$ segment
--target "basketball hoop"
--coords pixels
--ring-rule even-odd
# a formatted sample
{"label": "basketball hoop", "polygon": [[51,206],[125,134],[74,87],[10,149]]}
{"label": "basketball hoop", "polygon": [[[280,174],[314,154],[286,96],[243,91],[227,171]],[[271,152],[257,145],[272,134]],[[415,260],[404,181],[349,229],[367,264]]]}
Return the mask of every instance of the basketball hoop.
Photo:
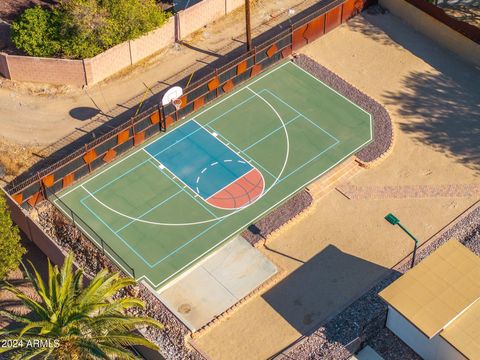
{"label": "basketball hoop", "polygon": [[183,94],[183,90],[182,88],[178,86],[174,86],[166,91],[162,98],[162,105],[164,106],[170,104],[174,105],[177,110],[179,110],[182,104],[182,102],[181,98]]}
{"label": "basketball hoop", "polygon": [[177,111],[180,110],[182,103],[182,99],[180,98],[176,98],[171,101],[171,102],[175,107]]}

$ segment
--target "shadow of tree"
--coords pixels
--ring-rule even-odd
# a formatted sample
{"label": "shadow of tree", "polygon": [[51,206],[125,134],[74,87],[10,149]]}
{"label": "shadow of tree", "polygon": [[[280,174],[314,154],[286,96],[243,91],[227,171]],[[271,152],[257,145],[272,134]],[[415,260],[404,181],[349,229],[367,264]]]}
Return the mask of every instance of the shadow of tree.
{"label": "shadow of tree", "polygon": [[353,29],[384,45],[392,46],[405,49],[409,51],[436,69],[460,82],[462,85],[471,84],[470,73],[477,72],[477,76],[480,71],[480,67],[469,63],[465,63],[459,56],[441,47],[433,40],[417,32],[413,28],[378,5],[370,7],[359,16],[350,20],[347,25]]}
{"label": "shadow of tree", "polygon": [[359,32],[367,36],[371,39],[384,45],[397,47],[401,47],[388,35],[387,27],[391,26],[388,20],[392,17],[384,15],[389,14],[389,11],[379,5],[372,5],[365,10],[361,15],[353,18],[348,21],[347,26],[357,32]]}
{"label": "shadow of tree", "polygon": [[445,10],[446,14],[460,21],[466,22],[479,27],[480,25],[480,1],[476,0],[472,1],[460,1],[439,1],[438,6]]}
{"label": "shadow of tree", "polygon": [[398,92],[387,92],[384,96],[388,104],[399,106],[399,112],[401,116],[417,118],[412,121],[399,123],[403,132],[413,134],[416,139],[431,146],[440,151],[444,152],[473,169],[480,172],[480,77],[472,78],[469,86],[465,86],[441,73],[423,72],[413,72],[404,79],[405,90]]}
{"label": "shadow of tree", "polygon": [[473,169],[480,171],[480,69],[471,64],[466,63],[454,54],[442,48],[430,39],[418,33],[377,5],[370,8],[360,16],[350,21],[348,26],[355,30],[384,45],[406,49],[414,55],[427,63],[437,71],[427,72],[413,72],[404,79],[404,90],[400,92],[389,91],[384,94],[385,102],[390,105],[398,106],[400,115],[413,118],[406,122],[400,123],[400,128],[407,133],[413,134],[417,140],[426,143],[456,159]]}

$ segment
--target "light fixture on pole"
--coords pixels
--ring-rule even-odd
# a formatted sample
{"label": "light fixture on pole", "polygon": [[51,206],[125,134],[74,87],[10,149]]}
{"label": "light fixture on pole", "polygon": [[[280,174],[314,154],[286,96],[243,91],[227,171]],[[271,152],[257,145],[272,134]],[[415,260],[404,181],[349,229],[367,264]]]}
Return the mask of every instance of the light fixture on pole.
{"label": "light fixture on pole", "polygon": [[389,214],[385,216],[385,220],[387,220],[390,224],[395,225],[397,225],[414,240],[415,244],[414,245],[413,255],[412,259],[411,268],[414,266],[417,247],[418,245],[418,240],[401,224],[399,219],[394,215],[390,212]]}

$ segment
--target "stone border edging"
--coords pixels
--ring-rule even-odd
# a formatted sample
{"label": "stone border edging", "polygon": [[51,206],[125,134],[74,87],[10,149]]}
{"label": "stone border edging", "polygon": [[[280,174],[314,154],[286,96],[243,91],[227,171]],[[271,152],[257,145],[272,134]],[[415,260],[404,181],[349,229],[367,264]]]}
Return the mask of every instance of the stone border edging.
{"label": "stone border edging", "polygon": [[[269,258],[277,267],[279,271],[273,276],[237,302],[228,309],[200,329],[193,333],[159,300],[145,284],[140,283],[132,288],[129,292],[124,292],[119,296],[136,296],[145,301],[146,306],[144,310],[135,310],[131,313],[138,315],[145,315],[158,320],[165,325],[165,330],[158,330],[150,328],[141,330],[142,334],[155,343],[160,347],[162,355],[172,359],[182,358],[183,359],[202,360],[206,358],[190,341],[196,338],[224,320],[235,311],[252,299],[257,297],[281,281],[286,275],[285,271],[277,264]],[[48,201],[44,201],[37,209],[33,208],[31,212],[39,225],[58,246],[66,252],[71,251],[75,252],[75,260],[81,268],[85,270],[87,275],[94,275],[102,268],[107,268],[111,271],[119,271],[116,265],[93,244],[76,228]],[[293,217],[285,207],[288,201],[280,209],[281,213],[285,213],[289,215],[280,226],[275,228],[263,237],[263,241],[277,235],[287,226],[291,225],[308,214],[312,208],[312,199],[309,193],[304,191],[290,199],[290,202],[300,195],[301,204],[305,198],[310,200],[299,212],[295,209]],[[251,246],[259,247],[264,242],[256,241]]]}
{"label": "stone border edging", "polygon": [[301,190],[282,204],[266,215],[258,220],[241,233],[242,237],[246,239],[251,245],[257,247],[265,242],[265,241],[271,234],[296,218],[311,206],[313,202],[313,197],[305,190]]}
{"label": "stone border edging", "polygon": [[299,66],[368,112],[372,115],[373,125],[373,142],[368,145],[355,154],[361,166],[369,168],[376,165],[393,151],[394,137],[394,127],[391,119],[387,111],[381,104],[341,78],[339,76],[304,54],[299,54],[294,57],[294,62]]}
{"label": "stone border edging", "polygon": [[[278,235],[311,213],[313,209],[313,199],[307,191],[303,190],[294,196],[286,202],[263,218],[258,221],[264,223],[268,232],[264,235],[252,234],[249,230],[245,230],[241,235],[253,246],[258,249],[265,246],[266,241]],[[222,313],[217,316],[192,334],[190,338],[195,339],[209,331],[213,327],[224,321],[228,317],[238,310],[242,306],[251,300],[256,298],[270,289],[284,279],[289,274],[270,257],[267,256],[268,260],[272,262],[277,268],[278,272],[257,287]],[[279,226],[275,219],[281,218],[285,213],[289,216],[283,219]],[[293,206],[293,215],[289,211],[292,205],[297,205],[298,200],[302,207]],[[254,238],[246,239],[245,236],[248,232]],[[301,203],[306,199],[310,199],[307,204]]]}

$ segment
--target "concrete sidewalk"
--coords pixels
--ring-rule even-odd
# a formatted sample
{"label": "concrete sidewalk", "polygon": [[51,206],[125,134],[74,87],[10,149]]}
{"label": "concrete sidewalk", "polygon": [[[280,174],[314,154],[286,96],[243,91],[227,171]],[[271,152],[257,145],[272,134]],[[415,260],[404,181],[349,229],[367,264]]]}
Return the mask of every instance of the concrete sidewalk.
{"label": "concrete sidewalk", "polygon": [[160,300],[193,332],[198,330],[226,311],[274,276],[278,271],[275,265],[263,254],[259,250],[252,246],[240,235],[231,240],[187,271],[158,291]]}
{"label": "concrete sidewalk", "polygon": [[[157,93],[163,89],[194,73],[193,80],[199,77],[196,71],[217,60],[229,60],[224,56],[236,48],[240,53],[244,45],[244,19],[243,8],[239,8],[218,21],[206,27],[185,40],[185,45],[166,48],[157,55],[99,84],[87,89],[82,89],[39,84],[26,84],[0,79],[0,135],[8,141],[20,144],[33,144],[48,145],[63,139],[57,146],[47,148],[41,155],[45,156],[97,127],[113,117],[118,117],[128,109],[134,113],[145,92],[147,86]],[[257,36],[289,19],[288,9],[293,9],[296,14],[318,2],[313,0],[280,0],[272,1],[260,0],[252,6],[252,17],[253,37]]]}

